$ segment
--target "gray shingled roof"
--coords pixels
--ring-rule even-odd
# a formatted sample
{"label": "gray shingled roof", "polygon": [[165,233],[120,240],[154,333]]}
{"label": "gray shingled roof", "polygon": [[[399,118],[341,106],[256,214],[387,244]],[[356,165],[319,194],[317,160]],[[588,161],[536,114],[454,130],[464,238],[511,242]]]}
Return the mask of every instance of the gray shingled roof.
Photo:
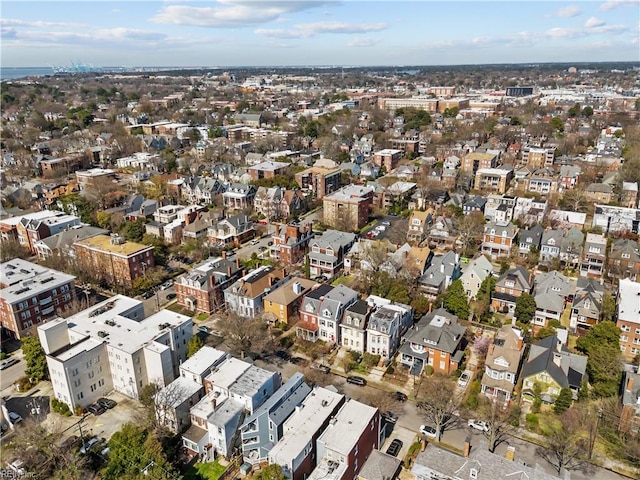
{"label": "gray shingled roof", "polygon": [[403,337],[408,342],[423,345],[428,345],[449,353],[453,353],[457,348],[460,343],[465,332],[465,328],[457,322],[457,317],[451,314],[442,308],[440,308],[422,317],[417,324],[407,331]]}
{"label": "gray shingled roof", "polygon": [[[568,387],[579,388],[583,377],[586,371],[587,356],[572,354],[564,347],[560,350],[557,349],[558,339],[555,335],[546,338],[532,345],[529,354],[527,362],[523,368],[522,377],[526,378],[541,372],[546,372],[563,388]],[[558,354],[559,356],[559,366],[554,360]]]}

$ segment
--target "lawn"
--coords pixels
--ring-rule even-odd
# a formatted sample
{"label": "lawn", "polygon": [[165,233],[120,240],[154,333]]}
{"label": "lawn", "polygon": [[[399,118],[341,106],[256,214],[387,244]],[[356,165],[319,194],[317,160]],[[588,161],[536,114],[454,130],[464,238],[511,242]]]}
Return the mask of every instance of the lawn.
{"label": "lawn", "polygon": [[228,467],[222,465],[217,461],[204,463],[200,462],[193,465],[184,473],[184,480],[217,480]]}

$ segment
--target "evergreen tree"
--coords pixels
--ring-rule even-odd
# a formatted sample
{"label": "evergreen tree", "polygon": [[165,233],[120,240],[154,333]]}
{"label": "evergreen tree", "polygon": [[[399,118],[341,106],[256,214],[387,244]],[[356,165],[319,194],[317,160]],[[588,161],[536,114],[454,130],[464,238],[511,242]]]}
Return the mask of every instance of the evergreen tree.
{"label": "evergreen tree", "polygon": [[444,306],[446,310],[460,318],[466,320],[469,316],[469,304],[461,280],[459,279],[451,284],[444,296]]}
{"label": "evergreen tree", "polygon": [[199,350],[204,346],[204,344],[201,338],[197,335],[194,335],[189,341],[187,347],[187,358],[190,358],[192,356]]}
{"label": "evergreen tree", "polygon": [[571,405],[572,401],[572,391],[567,387],[561,388],[561,390],[553,406],[554,413],[561,414],[568,410]]}
{"label": "evergreen tree", "polygon": [[525,292],[521,296],[517,298],[515,307],[514,316],[517,320],[519,322],[527,324],[532,320],[535,314],[536,307],[535,298],[531,295]]}
{"label": "evergreen tree", "polygon": [[22,348],[26,364],[25,375],[37,382],[41,380],[47,379],[49,374],[46,360],[46,356],[38,338],[34,336],[25,336],[22,340]]}

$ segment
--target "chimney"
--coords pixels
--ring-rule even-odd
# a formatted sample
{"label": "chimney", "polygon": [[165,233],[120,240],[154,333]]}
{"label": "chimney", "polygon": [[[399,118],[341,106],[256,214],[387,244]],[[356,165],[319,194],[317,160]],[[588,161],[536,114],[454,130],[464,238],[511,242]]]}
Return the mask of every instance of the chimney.
{"label": "chimney", "polygon": [[505,458],[508,460],[513,461],[515,460],[515,447],[513,446],[508,446],[505,454]]}
{"label": "chimney", "polygon": [[471,440],[471,436],[470,438],[469,436],[465,438],[463,453],[463,455],[466,459],[468,457],[470,452],[471,446],[470,442]]}
{"label": "chimney", "polygon": [[231,266],[227,266],[227,276],[230,277],[232,276],[232,268]]}
{"label": "chimney", "polygon": [[222,250],[221,254],[223,259],[226,259],[227,254],[225,250]]}
{"label": "chimney", "polygon": [[630,392],[632,391],[633,383],[633,377],[630,375],[628,375],[627,380],[625,386],[625,391]]}
{"label": "chimney", "polygon": [[493,354],[494,353],[495,345],[493,343],[489,346],[489,350],[488,352],[489,354]]}
{"label": "chimney", "polygon": [[553,363],[559,367],[561,366],[561,358],[562,360],[561,354],[557,352],[553,352]]}

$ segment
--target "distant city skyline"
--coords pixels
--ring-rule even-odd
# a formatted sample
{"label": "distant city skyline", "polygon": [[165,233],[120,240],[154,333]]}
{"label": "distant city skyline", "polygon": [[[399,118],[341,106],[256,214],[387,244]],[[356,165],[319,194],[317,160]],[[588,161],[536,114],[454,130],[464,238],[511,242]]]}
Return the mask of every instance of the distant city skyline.
{"label": "distant city skyline", "polygon": [[184,67],[334,65],[440,65],[517,63],[640,61],[640,0],[561,2],[553,0],[532,2],[510,1],[347,1],[236,0],[200,1],[181,0],[120,2],[112,1],[22,1],[3,0],[0,24],[2,67],[17,67],[69,65],[73,62],[103,66],[180,66]]}

